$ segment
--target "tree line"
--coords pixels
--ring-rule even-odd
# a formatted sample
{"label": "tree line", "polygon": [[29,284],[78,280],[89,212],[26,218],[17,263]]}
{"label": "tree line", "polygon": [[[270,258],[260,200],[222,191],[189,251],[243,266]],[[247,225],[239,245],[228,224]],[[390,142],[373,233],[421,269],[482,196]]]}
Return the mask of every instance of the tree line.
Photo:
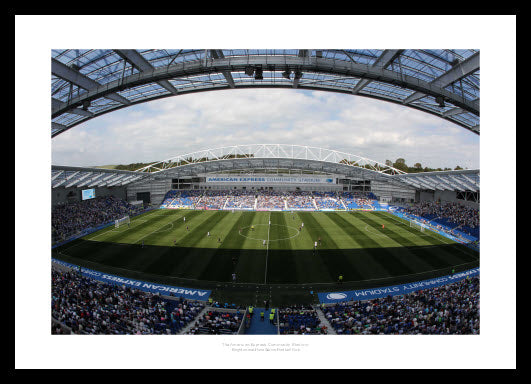
{"label": "tree line", "polygon": [[[422,167],[422,164],[418,162],[412,166],[408,166],[404,158],[398,158],[394,163],[390,160],[386,160],[385,163],[388,166],[392,166],[392,167],[408,173],[430,172],[437,171],[449,171],[453,169],[446,167],[444,168],[436,168]],[[458,170],[467,169],[462,167],[458,165],[452,170]]]}

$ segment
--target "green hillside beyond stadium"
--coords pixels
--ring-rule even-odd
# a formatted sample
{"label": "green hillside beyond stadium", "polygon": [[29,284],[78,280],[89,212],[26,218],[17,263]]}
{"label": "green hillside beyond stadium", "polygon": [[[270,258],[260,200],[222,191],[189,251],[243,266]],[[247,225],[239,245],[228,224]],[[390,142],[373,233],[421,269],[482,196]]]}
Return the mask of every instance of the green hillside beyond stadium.
{"label": "green hillside beyond stadium", "polygon": [[285,287],[295,290],[304,286],[305,292],[309,286],[313,290],[336,289],[338,274],[344,275],[343,288],[375,287],[398,282],[415,281],[446,274],[452,269],[460,270],[478,265],[479,254],[431,231],[422,232],[410,226],[408,222],[386,212],[276,212],[181,210],[155,210],[132,218],[130,223],[117,228],[111,226],[54,249],[53,256],[68,262],[103,272],[144,280],[180,286],[216,289],[220,288],[249,290],[249,288],[274,289]]}

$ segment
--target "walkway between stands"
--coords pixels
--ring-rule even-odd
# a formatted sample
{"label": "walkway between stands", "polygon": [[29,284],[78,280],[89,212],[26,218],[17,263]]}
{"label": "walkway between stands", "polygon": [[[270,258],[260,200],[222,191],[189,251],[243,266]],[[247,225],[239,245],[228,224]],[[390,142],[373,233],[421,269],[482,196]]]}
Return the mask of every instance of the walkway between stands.
{"label": "walkway between stands", "polygon": [[[276,324],[278,316],[275,315],[275,323],[271,325],[269,318],[269,314],[271,313],[271,309],[267,310],[264,308],[254,308],[253,314],[249,328],[246,330],[245,334],[268,335],[277,335],[278,331],[277,324]],[[262,312],[264,312],[264,319],[262,322],[260,314]]]}

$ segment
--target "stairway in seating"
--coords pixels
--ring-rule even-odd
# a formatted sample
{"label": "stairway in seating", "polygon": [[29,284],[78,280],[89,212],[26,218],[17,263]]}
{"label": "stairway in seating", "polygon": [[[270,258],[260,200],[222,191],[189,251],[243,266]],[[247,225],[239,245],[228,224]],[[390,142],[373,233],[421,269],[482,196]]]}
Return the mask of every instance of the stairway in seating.
{"label": "stairway in seating", "polygon": [[[253,314],[250,325],[248,329],[246,329],[245,334],[266,335],[278,335],[277,319],[279,317],[275,314],[275,323],[271,325],[269,318],[269,314],[271,313],[271,309],[267,310],[264,308],[253,308]],[[264,314],[264,319],[262,322],[260,315],[263,310]],[[279,309],[276,309],[277,314]]]}

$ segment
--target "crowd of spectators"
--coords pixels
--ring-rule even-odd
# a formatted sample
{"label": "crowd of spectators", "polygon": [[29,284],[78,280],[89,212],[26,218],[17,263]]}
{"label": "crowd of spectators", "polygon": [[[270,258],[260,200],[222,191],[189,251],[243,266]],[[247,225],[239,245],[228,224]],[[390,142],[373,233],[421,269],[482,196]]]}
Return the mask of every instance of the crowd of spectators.
{"label": "crowd of spectators", "polygon": [[239,310],[233,311],[224,311],[211,309],[204,313],[193,325],[186,334],[199,334],[210,335],[233,334],[237,334],[242,323],[244,315]]}
{"label": "crowd of spectators", "polygon": [[418,216],[437,225],[442,225],[447,227],[452,230],[459,227],[459,230],[475,237],[479,237],[479,210],[471,207],[454,202],[427,201],[423,201],[411,205],[405,208],[405,212]]}
{"label": "crowd of spectators", "polygon": [[337,334],[479,334],[479,315],[480,311],[479,298],[479,277],[473,277],[443,286],[410,293],[405,295],[350,303],[340,303],[322,308],[325,316]]}
{"label": "crowd of spectators", "polygon": [[62,241],[84,230],[114,221],[127,215],[131,216],[141,211],[143,207],[134,206],[119,198],[112,196],[103,196],[88,200],[59,204],[53,207],[51,212],[52,222],[52,242]]}
{"label": "crowd of spectators", "polygon": [[300,306],[292,306],[280,309],[278,312],[279,332],[281,335],[292,334],[312,335],[323,334],[327,334],[327,327],[321,321],[318,316],[317,310],[310,306],[298,305]]}
{"label": "crowd of spectators", "polygon": [[335,192],[315,192],[313,193],[315,204],[318,209],[345,209],[341,202],[340,199]]}
{"label": "crowd of spectators", "polygon": [[227,209],[237,208],[238,209],[250,209],[254,208],[256,198],[256,194],[254,191],[238,190],[232,190],[228,195],[227,201],[225,207]]}
{"label": "crowd of spectators", "polygon": [[285,200],[284,193],[276,191],[262,190],[257,193],[257,209],[264,209],[262,210],[271,209],[276,209],[281,210],[285,209]]}
{"label": "crowd of spectators", "polygon": [[202,195],[202,191],[194,190],[171,190],[167,192],[161,205],[162,208],[169,207],[167,208],[181,207],[185,207],[194,208],[197,203]]}
{"label": "crowd of spectators", "polygon": [[287,209],[315,209],[313,202],[313,197],[311,192],[305,191],[295,191],[288,193],[286,193],[285,197],[287,204]]}
{"label": "crowd of spectators", "polygon": [[215,209],[219,210],[223,208],[228,198],[228,191],[219,190],[205,190],[201,197],[198,201],[196,208],[205,209]]}
{"label": "crowd of spectators", "polygon": [[[157,294],[149,293],[123,286],[105,283],[83,276],[79,272],[69,271],[61,271],[53,269],[52,274],[52,317],[75,334],[177,334],[189,323],[194,320],[205,306],[202,302],[191,301],[180,298],[165,298]],[[52,324],[52,334],[64,333],[64,329]]]}
{"label": "crowd of spectators", "polygon": [[338,193],[334,192],[286,191],[260,190],[205,190],[179,191],[173,190],[167,193],[160,208],[170,208],[178,206],[187,206],[198,209],[251,209],[255,208],[259,210],[280,210],[301,209],[305,210],[326,209],[340,210],[345,209],[372,209],[378,204],[377,197],[371,193],[361,192],[344,192]]}
{"label": "crowd of spectators", "polygon": [[371,193],[363,192],[342,192],[339,196],[347,209],[372,209],[377,202],[376,196]]}

